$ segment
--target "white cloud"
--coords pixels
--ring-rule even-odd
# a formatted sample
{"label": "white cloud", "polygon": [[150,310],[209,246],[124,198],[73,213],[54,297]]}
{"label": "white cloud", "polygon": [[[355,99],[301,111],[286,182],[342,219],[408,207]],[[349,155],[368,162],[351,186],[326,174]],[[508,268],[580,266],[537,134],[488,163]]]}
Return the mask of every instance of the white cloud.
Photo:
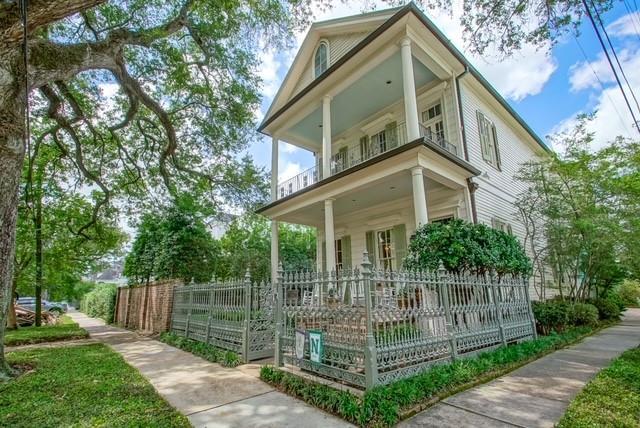
{"label": "white cloud", "polygon": [[262,90],[263,96],[270,100],[274,97],[278,90],[281,82],[281,80],[278,75],[278,71],[281,65],[277,58],[277,52],[272,49],[262,49],[262,62],[258,74],[262,81]]}
{"label": "white cloud", "polygon": [[625,15],[621,17],[612,23],[607,26],[607,30],[611,36],[621,37],[625,36],[640,35],[640,12],[637,11],[630,14]]}
{"label": "white cloud", "polygon": [[285,142],[280,142],[279,144],[279,151],[285,153],[290,154],[295,153],[300,150],[298,147]]}
{"label": "white cloud", "polygon": [[110,98],[116,95],[119,90],[120,86],[119,84],[115,83],[102,83],[98,85],[101,91],[103,96]]}
{"label": "white cloud", "polygon": [[[569,81],[573,92],[591,90],[590,100],[583,110],[563,120],[552,129],[551,133],[565,132],[575,126],[577,116],[581,113],[596,112],[596,116],[588,125],[588,130],[594,133],[594,149],[600,149],[619,136],[638,139],[638,132],[633,125],[633,119],[608,63],[604,55],[600,54],[597,59],[591,62],[580,62],[573,65],[570,69]],[[640,73],[635,72],[640,69],[640,44],[636,43],[618,52],[618,56],[631,86],[637,96],[640,95]],[[640,119],[640,113],[630,92],[624,80],[621,80],[632,108],[637,118]]]}
{"label": "white cloud", "polygon": [[285,161],[283,167],[279,167],[279,171],[278,178],[279,182],[289,179],[301,173],[303,170],[300,164],[296,162],[291,162]]}

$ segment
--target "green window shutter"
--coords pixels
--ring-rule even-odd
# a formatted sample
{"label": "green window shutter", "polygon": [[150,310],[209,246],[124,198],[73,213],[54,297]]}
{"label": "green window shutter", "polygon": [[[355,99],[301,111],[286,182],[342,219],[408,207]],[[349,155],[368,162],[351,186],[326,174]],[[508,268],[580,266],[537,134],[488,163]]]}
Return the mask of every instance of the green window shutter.
{"label": "green window shutter", "polygon": [[489,137],[487,127],[487,121],[484,115],[480,111],[476,111],[478,124],[479,134],[482,156],[485,161],[492,162],[491,149],[489,143]]}
{"label": "green window shutter", "polygon": [[398,122],[394,121],[389,123],[385,126],[385,134],[387,141],[387,149],[392,149],[398,146],[398,142],[397,123]]}
{"label": "green window shutter", "polygon": [[501,160],[499,147],[497,135],[497,131],[495,125],[491,125],[491,128],[493,140],[493,146],[495,150],[496,160],[497,165],[496,165],[499,170],[501,169]]}
{"label": "green window shutter", "polygon": [[393,227],[393,236],[395,247],[396,252],[395,256],[398,266],[401,266],[403,261],[406,256],[407,249],[406,234],[406,228],[404,224],[400,224]]}
{"label": "green window shutter", "polygon": [[326,259],[327,261],[326,254],[326,241],[323,241],[322,244],[322,262],[320,271],[325,271],[326,269]]}
{"label": "green window shutter", "polygon": [[369,260],[373,265],[375,267],[377,263],[376,264],[377,261],[375,255],[375,235],[373,231],[367,231],[366,234],[366,248],[368,255]]}
{"label": "green window shutter", "polygon": [[352,269],[351,240],[349,235],[342,237],[342,251],[343,269]]}

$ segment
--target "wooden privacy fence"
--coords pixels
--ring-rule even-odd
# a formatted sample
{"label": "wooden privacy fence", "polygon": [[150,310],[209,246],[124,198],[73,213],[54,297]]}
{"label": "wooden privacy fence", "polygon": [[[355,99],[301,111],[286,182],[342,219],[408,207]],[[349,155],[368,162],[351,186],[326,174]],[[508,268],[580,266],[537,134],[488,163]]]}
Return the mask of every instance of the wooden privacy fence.
{"label": "wooden privacy fence", "polygon": [[442,271],[435,273],[395,272],[372,270],[366,252],[360,270],[331,273],[278,273],[276,315],[276,365],[290,364],[314,373],[362,388],[369,388],[411,376],[438,362],[453,360],[514,342],[535,338],[535,325],[528,293],[528,279],[519,277],[471,276],[453,274]]}
{"label": "wooden privacy fence", "polygon": [[155,334],[168,331],[170,327],[174,287],[179,285],[180,281],[164,281],[144,285],[126,286],[118,288],[115,305],[114,322],[118,326],[146,333]]}
{"label": "wooden privacy fence", "polygon": [[176,334],[238,353],[247,361],[273,356],[274,347],[273,296],[271,284],[265,282],[253,283],[248,271],[243,281],[218,282],[186,285],[174,288],[173,309],[171,320],[171,331]]}

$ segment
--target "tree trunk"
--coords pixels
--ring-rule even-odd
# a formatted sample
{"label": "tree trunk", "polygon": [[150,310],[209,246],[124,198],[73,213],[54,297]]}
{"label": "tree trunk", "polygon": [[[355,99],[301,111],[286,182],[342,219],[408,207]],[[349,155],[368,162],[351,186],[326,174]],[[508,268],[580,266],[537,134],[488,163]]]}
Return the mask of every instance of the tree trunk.
{"label": "tree trunk", "polygon": [[17,329],[17,321],[15,309],[15,295],[17,288],[17,278],[14,276],[12,283],[12,289],[11,293],[10,300],[9,310],[7,318],[7,329]]}
{"label": "tree trunk", "polygon": [[0,252],[0,380],[13,374],[4,357],[4,336],[9,306],[13,297],[12,293],[18,196],[18,192],[25,149],[24,140],[24,115],[26,100],[24,92],[21,88],[19,76],[24,76],[18,59],[20,51],[10,52],[0,50],[0,196]]}
{"label": "tree trunk", "polygon": [[42,318],[42,295],[43,273],[43,261],[42,228],[42,172],[38,170],[38,175],[36,180],[35,209],[35,214],[33,218],[34,222],[35,238],[35,322],[35,326],[41,326]]}

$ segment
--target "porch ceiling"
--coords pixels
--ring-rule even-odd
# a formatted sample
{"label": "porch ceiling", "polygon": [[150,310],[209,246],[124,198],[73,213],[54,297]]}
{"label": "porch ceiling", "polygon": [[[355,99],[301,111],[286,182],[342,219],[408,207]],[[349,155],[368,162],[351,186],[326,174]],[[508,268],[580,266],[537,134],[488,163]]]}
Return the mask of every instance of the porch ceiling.
{"label": "porch ceiling", "polygon": [[[399,200],[412,197],[412,180],[409,171],[404,172],[389,176],[368,184],[353,191],[346,192],[335,198],[333,205],[334,213],[334,218],[336,222],[342,217],[354,214],[382,204],[389,204]],[[278,219],[287,222],[321,227],[324,223],[324,202],[318,202],[282,216]],[[427,200],[429,200],[429,194],[438,192],[449,188],[438,182],[425,176],[425,187],[427,191]]]}
{"label": "porch ceiling", "polygon": [[[401,59],[400,52],[398,51],[333,98],[331,105],[331,121],[332,135],[337,136],[377,112],[402,99],[403,93]],[[322,109],[320,104],[314,111],[289,129],[289,135],[314,143],[320,148],[322,139]],[[419,61],[413,58],[413,63],[415,82],[416,87],[420,87],[437,78],[432,72]]]}

